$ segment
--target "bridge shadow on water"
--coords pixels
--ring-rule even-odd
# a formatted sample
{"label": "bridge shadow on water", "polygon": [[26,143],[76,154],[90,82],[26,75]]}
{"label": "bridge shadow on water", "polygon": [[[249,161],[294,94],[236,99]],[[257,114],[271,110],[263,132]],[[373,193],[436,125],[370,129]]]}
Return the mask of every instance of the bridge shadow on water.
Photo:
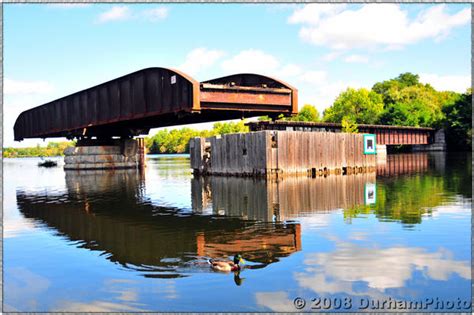
{"label": "bridge shadow on water", "polygon": [[[173,278],[187,276],[195,272],[208,272],[207,259],[211,257],[228,257],[240,252],[249,263],[251,268],[261,268],[301,250],[301,226],[298,220],[303,217],[342,209],[346,222],[371,212],[380,220],[401,221],[409,226],[420,222],[425,212],[410,212],[404,216],[397,207],[400,196],[390,195],[390,180],[395,176],[407,176],[408,183],[413,174],[424,173],[431,169],[443,173],[446,162],[440,162],[437,167],[426,154],[389,156],[387,163],[379,166],[377,172],[347,176],[331,176],[324,178],[291,177],[278,180],[259,180],[248,178],[214,177],[195,177],[190,179],[192,210],[161,206],[147,197],[144,175],[135,170],[103,171],[66,171],[65,178],[67,190],[63,193],[33,192],[18,190],[16,194],[18,207],[24,216],[46,226],[81,248],[102,252],[107,259],[124,267],[141,272],[146,277]],[[414,188],[405,184],[408,190]],[[427,190],[434,188],[428,185]]]}

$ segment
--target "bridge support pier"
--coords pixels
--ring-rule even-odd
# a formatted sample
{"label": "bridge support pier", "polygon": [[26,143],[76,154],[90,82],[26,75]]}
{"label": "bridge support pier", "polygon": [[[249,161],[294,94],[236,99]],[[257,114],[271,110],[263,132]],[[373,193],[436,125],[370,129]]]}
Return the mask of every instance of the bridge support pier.
{"label": "bridge support pier", "polygon": [[145,166],[145,157],[144,142],[142,138],[137,139],[82,139],[78,141],[75,147],[68,148],[64,151],[65,157],[64,159],[65,163],[64,169],[69,170],[114,169],[129,169],[143,167]]}
{"label": "bridge support pier", "polygon": [[387,147],[388,146],[384,145],[377,144],[376,146],[377,160],[377,164],[382,164],[386,163],[387,155]]}
{"label": "bridge support pier", "polygon": [[412,147],[412,151],[414,152],[427,151],[446,151],[445,131],[442,129],[439,130],[438,129],[434,135],[434,141],[432,144],[422,145],[413,145]]}

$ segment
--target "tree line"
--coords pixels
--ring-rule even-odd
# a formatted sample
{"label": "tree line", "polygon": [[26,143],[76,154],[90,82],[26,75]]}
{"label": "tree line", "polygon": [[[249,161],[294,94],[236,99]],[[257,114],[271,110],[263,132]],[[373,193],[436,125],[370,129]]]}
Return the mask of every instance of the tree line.
{"label": "tree line", "polygon": [[68,147],[74,146],[76,144],[71,141],[66,141],[64,142],[50,142],[44,147],[38,145],[34,147],[16,148],[10,147],[4,148],[3,153],[3,158],[10,158],[33,157],[41,157],[64,156],[64,150]]}
{"label": "tree line", "polygon": [[458,93],[450,91],[438,91],[428,84],[424,84],[419,81],[419,75],[409,73],[403,73],[392,79],[375,83],[371,89],[357,89],[349,88],[340,94],[331,106],[324,111],[322,117],[312,105],[304,105],[298,115],[286,120],[315,121],[341,123],[345,132],[357,132],[357,124],[374,124],[440,128],[445,129],[448,148],[454,150],[470,150],[472,137],[472,90],[468,89],[465,93]]}
{"label": "tree line", "polygon": [[[358,89],[348,88],[339,95],[331,106],[326,109],[321,115],[313,105],[305,104],[300,110],[298,114],[292,117],[279,117],[280,120],[319,122],[319,121],[341,123],[345,132],[357,132],[357,124],[377,124],[441,128],[445,129],[448,149],[453,150],[470,150],[472,134],[472,90],[468,89],[465,93],[458,93],[450,91],[437,91],[431,85],[420,83],[418,75],[407,72],[401,74],[395,78],[375,83],[371,89],[362,88]],[[243,120],[238,122],[219,122],[214,124],[212,130],[198,130],[190,128],[172,129],[164,129],[159,131],[153,136],[145,137],[145,144],[149,153],[155,154],[166,153],[189,153],[189,139],[199,136],[204,137],[240,132],[248,132],[248,128]],[[46,147],[18,148],[4,148],[3,157],[44,156],[63,155],[62,151],[68,146],[72,146],[72,142],[62,142],[58,143],[50,142]],[[266,116],[258,118],[260,120],[271,120]]]}

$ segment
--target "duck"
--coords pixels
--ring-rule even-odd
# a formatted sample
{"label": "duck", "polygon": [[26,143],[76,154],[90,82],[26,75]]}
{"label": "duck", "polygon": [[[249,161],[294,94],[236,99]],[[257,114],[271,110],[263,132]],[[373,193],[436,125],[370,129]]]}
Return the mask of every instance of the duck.
{"label": "duck", "polygon": [[240,254],[235,254],[237,255],[234,255],[233,261],[216,261],[212,259],[209,260],[210,265],[211,269],[215,270],[216,271],[223,272],[240,271],[242,268],[241,264],[245,263]]}

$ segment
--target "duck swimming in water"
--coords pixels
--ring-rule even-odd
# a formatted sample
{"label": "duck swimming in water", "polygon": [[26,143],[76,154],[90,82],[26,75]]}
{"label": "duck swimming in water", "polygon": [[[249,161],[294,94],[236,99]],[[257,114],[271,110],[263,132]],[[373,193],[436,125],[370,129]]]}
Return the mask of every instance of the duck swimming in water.
{"label": "duck swimming in water", "polygon": [[211,259],[209,261],[210,265],[211,263],[211,268],[216,271],[223,272],[240,271],[242,267],[241,264],[245,263],[240,254],[236,254],[233,259],[233,263],[232,261],[215,261]]}

